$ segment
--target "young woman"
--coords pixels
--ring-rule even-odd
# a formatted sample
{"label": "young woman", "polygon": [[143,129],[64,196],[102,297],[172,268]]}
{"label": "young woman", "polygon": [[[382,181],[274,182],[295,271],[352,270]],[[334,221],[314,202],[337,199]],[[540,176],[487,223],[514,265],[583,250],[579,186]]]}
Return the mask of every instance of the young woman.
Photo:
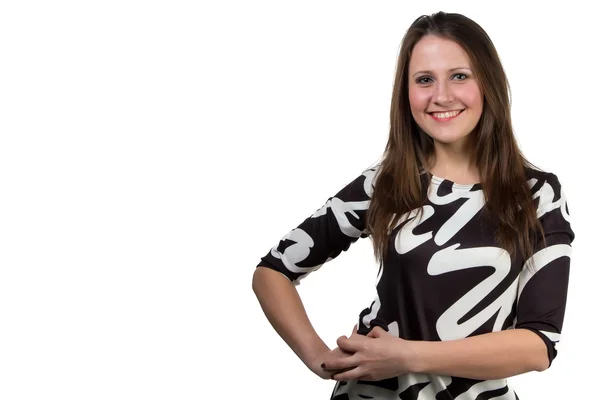
{"label": "young woman", "polygon": [[[253,277],[253,288],[270,323],[300,358],[318,376],[336,381],[331,399],[519,399],[505,378],[530,371],[544,371],[556,356],[565,309],[573,235],[567,203],[557,175],[536,169],[520,152],[512,131],[508,82],[494,45],[481,27],[465,16],[441,12],[416,19],[402,41],[392,98],[390,136],[381,162],[366,170],[326,202],[323,207],[282,238],[260,261]],[[313,330],[295,287],[302,278],[337,256],[360,237],[370,237],[380,266],[377,281],[377,295],[372,304],[361,312],[352,335],[338,338],[337,348],[330,350]]]}

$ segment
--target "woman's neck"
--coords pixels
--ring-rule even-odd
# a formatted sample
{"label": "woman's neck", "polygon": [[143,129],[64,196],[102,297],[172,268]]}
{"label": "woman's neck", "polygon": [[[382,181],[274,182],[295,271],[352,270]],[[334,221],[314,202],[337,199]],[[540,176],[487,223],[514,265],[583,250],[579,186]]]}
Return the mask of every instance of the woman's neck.
{"label": "woman's neck", "polygon": [[458,184],[471,184],[478,183],[481,181],[479,172],[477,167],[471,163],[464,157],[458,157],[454,154],[448,154],[445,152],[438,152],[430,159],[425,167],[425,169],[433,175],[449,180]]}

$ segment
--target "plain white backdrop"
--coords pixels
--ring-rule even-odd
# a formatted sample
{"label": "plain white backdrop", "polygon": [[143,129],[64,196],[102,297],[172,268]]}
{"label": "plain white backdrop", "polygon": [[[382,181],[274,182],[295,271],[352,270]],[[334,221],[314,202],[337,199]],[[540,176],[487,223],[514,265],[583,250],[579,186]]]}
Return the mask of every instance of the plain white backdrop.
{"label": "plain white backdrop", "polygon": [[[250,287],[253,269],[276,242],[381,156],[387,139],[394,68],[402,36],[415,17],[441,10],[462,13],[479,23],[495,42],[512,86],[514,128],[523,151],[533,163],[558,175],[568,200],[575,234],[568,303],[558,356],[549,370],[508,379],[522,400],[588,398],[596,392],[599,264],[596,256],[598,128],[597,24],[586,2],[486,2],[232,1],[216,2],[115,0],[99,2],[55,1],[3,2],[0,6],[0,399],[35,399],[328,399],[334,383],[314,376],[270,327]],[[330,347],[340,335],[349,334],[361,310],[372,302],[376,272],[370,240],[363,239],[302,282],[298,288],[314,326]]]}

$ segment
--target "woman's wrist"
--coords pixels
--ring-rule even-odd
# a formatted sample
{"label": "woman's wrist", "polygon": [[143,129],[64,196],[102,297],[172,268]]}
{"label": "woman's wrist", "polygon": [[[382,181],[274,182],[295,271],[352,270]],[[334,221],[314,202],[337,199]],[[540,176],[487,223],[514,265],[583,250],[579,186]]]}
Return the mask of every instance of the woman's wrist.
{"label": "woman's wrist", "polygon": [[330,351],[330,349],[320,338],[312,343],[307,344],[304,349],[300,350],[298,354],[299,358],[304,362],[304,364],[310,368],[314,367],[314,365],[322,356],[326,352]]}
{"label": "woman's wrist", "polygon": [[420,352],[420,347],[423,346],[423,342],[412,340],[399,339],[403,342],[399,343],[397,361],[404,369],[408,368],[408,373],[423,373],[426,369],[424,362],[423,357],[419,356]]}

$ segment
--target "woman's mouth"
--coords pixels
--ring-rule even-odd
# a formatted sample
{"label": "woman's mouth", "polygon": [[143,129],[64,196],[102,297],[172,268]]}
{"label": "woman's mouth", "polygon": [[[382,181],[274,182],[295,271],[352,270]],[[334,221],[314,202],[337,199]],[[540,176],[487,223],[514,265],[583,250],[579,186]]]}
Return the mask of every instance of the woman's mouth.
{"label": "woman's mouth", "polygon": [[443,112],[437,112],[427,113],[435,120],[441,122],[452,120],[462,113],[463,110],[453,110],[455,111]]}

